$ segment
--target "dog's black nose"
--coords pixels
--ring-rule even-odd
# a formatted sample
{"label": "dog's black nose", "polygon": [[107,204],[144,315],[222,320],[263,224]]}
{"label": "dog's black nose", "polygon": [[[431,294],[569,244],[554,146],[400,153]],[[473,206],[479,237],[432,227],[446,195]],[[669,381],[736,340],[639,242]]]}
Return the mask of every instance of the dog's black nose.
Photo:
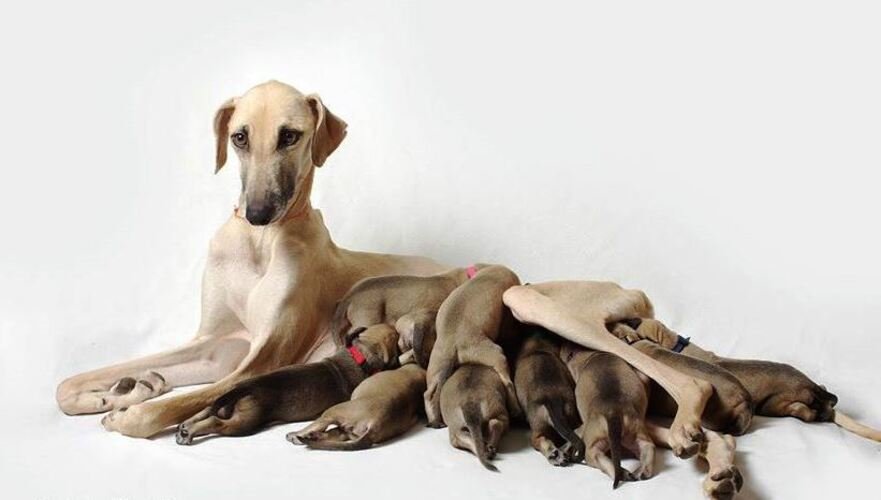
{"label": "dog's black nose", "polygon": [[251,225],[262,226],[268,224],[272,219],[274,215],[274,207],[270,204],[248,204],[246,212],[246,219]]}

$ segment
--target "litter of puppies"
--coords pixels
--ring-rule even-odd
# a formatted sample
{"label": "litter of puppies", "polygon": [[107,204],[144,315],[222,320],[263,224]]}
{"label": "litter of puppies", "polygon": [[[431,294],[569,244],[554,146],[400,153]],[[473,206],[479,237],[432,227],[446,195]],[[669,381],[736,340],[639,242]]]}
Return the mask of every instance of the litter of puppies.
{"label": "litter of puppies", "polygon": [[[292,443],[322,450],[361,450],[393,439],[418,424],[424,414],[429,427],[447,427],[450,445],[472,453],[487,470],[499,471],[492,462],[504,433],[516,422],[530,427],[530,444],[556,467],[582,462],[607,474],[616,489],[621,482],[645,480],[654,476],[655,445],[676,451],[683,459],[695,454],[709,464],[702,491],[710,498],[734,498],[745,481],[735,462],[735,438],[749,430],[753,414],[774,417],[792,416],[807,422],[832,422],[862,437],[881,442],[881,434],[834,409],[837,397],[793,367],[778,362],[723,358],[688,341],[652,317],[648,302],[645,317],[615,317],[605,323],[608,336],[662,365],[713,387],[699,420],[703,431],[691,436],[699,445],[686,451],[667,422],[678,415],[678,400],[655,381],[615,354],[572,343],[572,331],[554,331],[511,313],[502,297],[508,289],[520,285],[517,275],[503,266],[480,264],[425,278],[390,276],[366,279],[356,284],[337,306],[331,332],[340,349],[324,361],[288,367],[243,381],[177,428],[177,443],[185,445],[204,435],[248,435],[276,422],[316,421],[286,436]],[[637,458],[640,464],[631,472],[620,465],[624,456]]]}

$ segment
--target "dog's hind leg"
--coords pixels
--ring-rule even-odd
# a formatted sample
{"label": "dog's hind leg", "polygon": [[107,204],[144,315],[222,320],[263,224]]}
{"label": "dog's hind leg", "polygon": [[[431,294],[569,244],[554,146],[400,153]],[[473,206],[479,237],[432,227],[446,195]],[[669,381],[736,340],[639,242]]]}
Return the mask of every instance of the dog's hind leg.
{"label": "dog's hind leg", "polygon": [[[328,411],[312,423],[300,430],[291,432],[286,435],[286,439],[291,443],[299,445],[305,444],[304,439],[317,439],[319,435],[328,434],[328,428],[339,425],[341,421]],[[331,430],[339,429],[338,426]]]}
{"label": "dog's hind leg", "polygon": [[639,480],[643,480],[651,478],[654,472],[655,449],[655,444],[649,436],[646,431],[643,430],[638,433],[633,451],[634,455],[638,457],[640,465],[633,473],[634,477]]}

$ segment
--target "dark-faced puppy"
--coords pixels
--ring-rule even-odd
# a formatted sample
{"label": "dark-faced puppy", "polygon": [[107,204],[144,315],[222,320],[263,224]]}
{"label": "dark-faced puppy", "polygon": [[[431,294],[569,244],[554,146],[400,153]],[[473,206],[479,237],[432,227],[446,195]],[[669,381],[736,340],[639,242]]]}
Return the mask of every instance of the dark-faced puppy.
{"label": "dark-faced puppy", "polygon": [[825,387],[814,382],[799,370],[787,364],[760,360],[746,360],[721,357],[684,339],[657,320],[635,320],[631,326],[636,326],[635,333],[638,338],[648,339],[665,347],[682,346],[681,351],[683,355],[702,360],[717,366],[732,374],[749,393],[753,403],[753,410],[756,415],[772,417],[795,417],[807,422],[833,422],[851,432],[871,440],[881,441],[881,431],[863,425],[834,408],[838,400],[837,396],[827,391]]}
{"label": "dark-faced puppy", "polygon": [[451,445],[457,448],[472,452],[487,469],[497,472],[497,468],[489,461],[495,457],[500,439],[509,427],[509,414],[506,402],[506,389],[496,371],[483,365],[475,364],[462,364],[447,380],[440,392],[440,410],[443,420],[447,423]]}
{"label": "dark-faced puppy", "polygon": [[444,273],[426,277],[410,276],[383,276],[365,279],[355,284],[337,305],[331,327],[332,335],[339,346],[347,334],[356,329],[382,323],[395,326],[399,333],[399,348],[402,353],[413,348],[415,360],[422,366],[426,367],[435,339],[435,321],[438,309],[451,292],[485,265],[478,264],[467,268],[456,268]]}
{"label": "dark-faced puppy", "polygon": [[515,416],[519,414],[519,407],[505,353],[497,341],[510,334],[515,328],[513,316],[508,308],[502,303],[502,295],[508,288],[519,284],[519,278],[508,267],[491,265],[479,270],[474,277],[456,288],[442,304],[437,316],[437,338],[427,369],[427,388],[424,399],[429,426],[440,427],[444,425],[440,411],[440,390],[448,378],[463,364],[480,364],[494,369],[506,390],[508,410]]}
{"label": "dark-faced puppy", "polygon": [[574,392],[574,382],[567,367],[560,357],[561,339],[541,326],[525,326],[525,335],[515,363],[514,384],[519,402],[531,430],[531,444],[555,466],[584,460],[584,443],[574,430],[580,423]]}
{"label": "dark-faced puppy", "polygon": [[321,361],[288,367],[242,381],[208,407],[178,426],[176,440],[178,444],[188,445],[198,436],[212,434],[239,436],[252,434],[274,422],[294,422],[314,419],[328,408],[349,398],[353,391],[369,373],[395,367],[398,361],[397,332],[389,325],[376,325],[353,333],[350,346]]}
{"label": "dark-faced puppy", "polygon": [[[748,428],[751,422],[753,413],[753,401],[749,392],[734,375],[714,364],[672,351],[649,340],[639,340],[631,345],[656,360],[689,375],[709,382],[714,389],[702,415],[702,423],[705,427],[715,431],[733,435],[742,435]],[[650,390],[649,414],[672,417],[676,414],[677,404],[658,384],[652,383]],[[617,323],[613,328],[612,332],[620,337],[631,336],[621,332],[629,326]],[[646,325],[657,320],[643,320]]]}
{"label": "dark-faced puppy", "polygon": [[[587,464],[604,472],[613,480],[613,487],[617,487],[620,481],[626,481],[651,478],[653,471],[655,447],[646,427],[645,418],[648,401],[647,386],[648,380],[620,358],[608,353],[584,349],[571,343],[565,343],[561,352],[575,381],[575,393],[578,410],[583,423],[578,431],[586,447],[585,458]],[[639,458],[640,467],[632,473],[621,466],[622,451],[626,448]]]}
{"label": "dark-faced puppy", "polygon": [[320,418],[302,430],[289,433],[286,438],[294,444],[304,444],[311,448],[329,450],[360,450],[387,441],[402,434],[414,426],[422,409],[422,395],[425,389],[425,370],[413,362],[401,367],[372,375],[361,383],[352,394],[351,400],[335,405],[324,412]]}

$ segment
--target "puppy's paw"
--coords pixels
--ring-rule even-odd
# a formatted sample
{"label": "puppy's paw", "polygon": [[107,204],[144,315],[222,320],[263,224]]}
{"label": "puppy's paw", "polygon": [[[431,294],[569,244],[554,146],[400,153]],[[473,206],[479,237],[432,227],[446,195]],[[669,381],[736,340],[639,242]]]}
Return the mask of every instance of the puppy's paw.
{"label": "puppy's paw", "polygon": [[294,431],[287,434],[286,435],[286,440],[296,445],[303,445],[307,444],[301,439],[301,437],[298,432]]}
{"label": "puppy's paw", "polygon": [[565,452],[559,448],[551,449],[546,458],[551,465],[556,466],[565,466],[571,463]]}
{"label": "puppy's paw", "polygon": [[581,441],[576,442],[566,442],[560,449],[564,454],[565,458],[568,463],[579,463],[583,461],[585,456],[585,444]]}
{"label": "puppy's paw", "polygon": [[724,469],[717,471],[711,471],[704,480],[703,487],[705,493],[708,498],[722,500],[727,500],[731,499],[742,489],[743,483],[743,478],[741,473],[736,466],[732,465]]}
{"label": "puppy's paw", "polygon": [[186,422],[182,423],[177,427],[175,435],[175,440],[178,445],[191,445],[193,441],[193,438],[189,430]]}

